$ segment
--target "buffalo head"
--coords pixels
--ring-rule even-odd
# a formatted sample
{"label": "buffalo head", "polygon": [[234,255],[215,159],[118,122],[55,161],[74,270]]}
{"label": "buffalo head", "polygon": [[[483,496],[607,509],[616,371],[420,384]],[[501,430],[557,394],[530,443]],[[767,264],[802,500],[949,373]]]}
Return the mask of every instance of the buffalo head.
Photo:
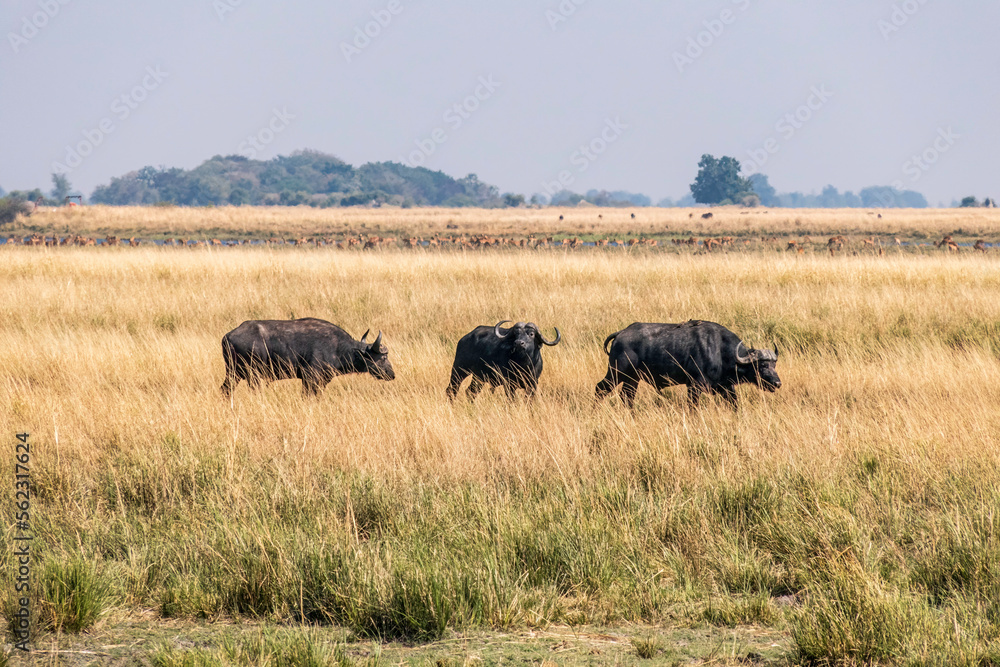
{"label": "buffalo head", "polygon": [[366,340],[371,330],[367,330],[360,340],[362,347],[356,351],[356,367],[365,370],[378,380],[391,380],[395,379],[394,371],[388,359],[388,349],[382,342],[382,334],[381,330],[373,343],[368,344]]}
{"label": "buffalo head", "polygon": [[[737,344],[735,353],[737,364],[737,373],[742,377],[768,391],[773,392],[780,388],[781,381],[775,369],[775,365],[778,358],[777,344],[774,351],[763,349],[747,348],[742,342]],[[746,350],[745,355],[742,350]]]}
{"label": "buffalo head", "polygon": [[530,356],[540,345],[553,346],[557,345],[561,339],[559,329],[555,327],[556,337],[554,341],[547,340],[541,333],[537,326],[533,323],[518,322],[504,332],[500,330],[500,326],[510,321],[501,321],[495,325],[494,332],[497,337],[510,343],[514,350]]}

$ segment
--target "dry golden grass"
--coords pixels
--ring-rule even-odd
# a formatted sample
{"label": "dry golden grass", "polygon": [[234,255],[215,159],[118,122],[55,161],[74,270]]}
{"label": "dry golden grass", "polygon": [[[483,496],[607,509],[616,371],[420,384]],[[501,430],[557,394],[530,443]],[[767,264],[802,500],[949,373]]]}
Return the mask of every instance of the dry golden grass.
{"label": "dry golden grass", "polygon": [[[8,432],[19,427],[60,437],[60,453],[68,460],[92,461],[113,433],[140,447],[171,430],[191,440],[239,444],[265,459],[295,450],[290,466],[333,465],[393,476],[429,471],[437,478],[485,479],[496,464],[535,474],[568,466],[576,476],[596,466],[608,453],[591,451],[595,431],[610,430],[615,447],[628,451],[639,441],[672,442],[693,432],[713,443],[737,437],[735,450],[775,463],[795,458],[807,469],[823,468],[866,442],[907,451],[915,440],[977,454],[985,436],[996,436],[999,368],[993,356],[1000,313],[1000,267],[989,258],[870,259],[702,257],[536,256],[513,254],[467,257],[405,254],[279,253],[250,249],[213,254],[162,250],[84,251],[8,251],[0,275],[6,312],[1,330],[5,387],[0,408]],[[612,402],[593,408],[593,387],[606,370],[603,337],[635,321],[682,321],[692,318],[722,322],[758,346],[777,340],[783,352],[778,368],[786,387],[773,396],[742,389],[745,410],[736,416],[723,407],[688,413],[680,389],[659,398],[643,390],[636,421]],[[285,382],[254,395],[243,384],[230,407],[217,396],[223,375],[219,340],[244,319],[304,317],[328,318],[358,337],[366,328],[383,329],[399,379],[384,385],[364,376],[335,380],[318,401],[300,398],[298,382]],[[483,395],[475,408],[442,400],[456,340],[474,327],[503,319],[532,320],[551,334],[553,325],[563,330],[564,343],[546,351],[540,398],[533,407]]]}
{"label": "dry golden grass", "polygon": [[791,237],[836,235],[880,236],[936,240],[946,233],[963,238],[982,237],[989,241],[1000,240],[1000,209],[917,209],[909,210],[823,209],[815,210],[714,208],[712,218],[704,221],[700,215],[710,209],[602,208],[487,209],[383,208],[316,209],[307,207],[227,207],[209,208],[88,206],[77,208],[50,209],[22,219],[14,232],[30,230],[87,235],[214,237],[236,238],[303,237],[356,234],[411,236],[487,234],[501,236],[519,235],[604,237],[684,235],[706,236],[771,234]]}
{"label": "dry golden grass", "polygon": [[[997,623],[976,614],[993,589],[972,575],[932,575],[960,536],[976,564],[997,553],[989,508],[998,496],[1000,460],[1000,265],[993,256],[798,257],[789,255],[682,256],[665,254],[449,253],[228,250],[4,248],[0,272],[0,429],[33,433],[40,525],[49,558],[91,557],[114,585],[119,613],[151,606],[176,615],[249,613],[295,619],[306,568],[295,555],[343,547],[373,581],[354,591],[387,591],[396,568],[433,579],[483,571],[497,579],[491,547],[510,537],[513,571],[482,608],[452,599],[452,624],[538,624],[583,615],[589,622],[662,621],[678,613],[700,615],[705,599],[729,595],[736,605],[703,617],[712,622],[792,623],[802,651],[863,661],[906,649],[911,658],[946,649],[953,655],[986,655]],[[690,410],[680,388],[657,395],[645,386],[633,416],[615,400],[594,404],[593,387],[605,372],[604,337],[634,321],[683,321],[691,318],[718,321],[759,346],[777,341],[782,389],[773,395],[743,387],[737,412],[716,401]],[[355,334],[382,329],[398,379],[384,384],[360,375],[335,379],[319,398],[303,398],[298,381],[279,382],[255,394],[242,384],[231,402],[222,399],[221,336],[245,319],[305,317],[327,318]],[[526,320],[563,331],[563,344],[546,350],[538,400],[509,402],[498,394],[449,404],[443,395],[457,339],[473,327],[503,319]],[[828,607],[835,574],[853,569],[890,590],[902,609],[927,623],[920,640],[852,653],[840,645],[816,648],[807,623],[817,615],[842,613]],[[240,568],[248,554],[265,554],[281,595],[261,607],[247,606],[246,594],[209,590],[213,581],[252,581]],[[229,211],[143,210],[147,226],[224,224]],[[375,613],[320,608],[325,616],[361,631],[437,636],[370,620]],[[551,211],[449,213],[465,225],[546,214]],[[367,223],[436,225],[409,211],[365,212]],[[791,591],[810,601],[801,616],[783,616],[769,598]],[[926,608],[910,600],[955,589],[959,601]],[[330,212],[305,210],[283,225],[319,226]],[[79,214],[96,231],[115,210],[93,208]],[[931,216],[906,223],[922,230],[943,222]],[[960,224],[995,225],[995,218],[975,215]],[[244,231],[266,225],[265,219],[242,221]],[[966,639],[952,639],[954,623],[963,625]],[[747,518],[759,506],[769,520]]]}

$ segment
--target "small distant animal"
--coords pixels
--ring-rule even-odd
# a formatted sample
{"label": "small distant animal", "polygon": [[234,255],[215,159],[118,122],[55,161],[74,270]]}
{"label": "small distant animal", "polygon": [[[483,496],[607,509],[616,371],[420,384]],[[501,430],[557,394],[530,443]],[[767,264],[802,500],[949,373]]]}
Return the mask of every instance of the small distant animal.
{"label": "small distant animal", "polygon": [[959,252],[959,246],[953,240],[952,235],[945,235],[941,240],[935,243],[935,247],[939,248],[943,246],[947,247],[950,252]]}
{"label": "small distant animal", "polygon": [[636,217],[635,213],[631,213],[631,219],[635,219]]}
{"label": "small distant animal", "polygon": [[974,250],[986,253],[988,249],[984,240],[980,239],[981,240],[977,240],[973,247]]}
{"label": "small distant animal", "polygon": [[226,377],[220,391],[228,398],[241,380],[246,380],[252,389],[258,389],[262,380],[266,383],[286,379],[301,379],[304,395],[316,395],[336,376],[351,373],[368,373],[379,380],[393,380],[395,376],[380,331],[374,342],[367,343],[368,332],[357,342],[342,328],[315,317],[290,320],[257,320],[245,321],[222,338],[222,349],[226,370]]}
{"label": "small distant animal", "polygon": [[702,219],[709,219],[713,218],[713,214],[712,212],[708,212],[701,215]]}
{"label": "small distant animal", "polygon": [[473,376],[467,391],[468,398],[473,401],[486,383],[493,388],[503,387],[509,397],[513,398],[517,389],[523,389],[529,398],[535,393],[543,366],[540,346],[557,346],[561,340],[561,334],[556,327],[556,338],[551,341],[544,337],[536,324],[529,322],[519,322],[506,329],[501,328],[507,321],[501,321],[493,327],[479,326],[464,336],[458,343],[446,395],[453,401],[461,385],[468,376]]}
{"label": "small distant animal", "polygon": [[719,393],[735,408],[737,404],[736,385],[748,382],[772,393],[781,387],[781,381],[775,369],[779,351],[750,348],[735,334],[718,323],[692,320],[682,324],[666,323],[635,323],[609,336],[603,344],[610,360],[605,378],[596,385],[596,399],[603,399],[621,384],[621,397],[626,406],[632,410],[639,382],[644,381],[654,386],[658,391],[670,386],[687,385],[689,402],[696,405],[703,393]]}

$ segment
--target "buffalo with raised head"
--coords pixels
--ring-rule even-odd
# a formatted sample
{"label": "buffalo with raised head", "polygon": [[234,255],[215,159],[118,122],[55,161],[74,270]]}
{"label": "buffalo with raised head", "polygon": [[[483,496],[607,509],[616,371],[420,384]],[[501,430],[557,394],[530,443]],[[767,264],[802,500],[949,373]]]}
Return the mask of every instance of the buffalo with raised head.
{"label": "buffalo with raised head", "polygon": [[500,327],[510,321],[502,321],[494,326],[480,326],[467,334],[458,342],[450,380],[446,392],[449,399],[453,400],[464,380],[471,375],[472,380],[467,392],[470,400],[474,400],[485,384],[490,384],[493,389],[502,385],[510,398],[521,387],[530,398],[534,393],[543,367],[541,355],[541,346],[555,346],[561,341],[561,335],[557,327],[554,341],[547,340],[534,323],[519,322],[504,330]]}
{"label": "buffalo with raised head", "polygon": [[225,335],[222,340],[222,348],[226,369],[226,378],[221,390],[228,398],[241,380],[246,380],[252,389],[258,388],[262,380],[266,382],[285,379],[301,379],[304,394],[317,394],[336,376],[351,373],[368,373],[380,380],[393,380],[395,375],[387,356],[388,350],[382,341],[382,333],[371,343],[367,343],[368,331],[358,342],[341,328],[329,322],[314,318],[290,320],[254,320],[245,322]]}
{"label": "buffalo with raised head", "polygon": [[603,345],[610,359],[606,377],[596,386],[596,397],[601,400],[621,384],[623,402],[632,409],[639,381],[646,381],[659,391],[668,386],[687,385],[689,400],[696,405],[702,393],[719,393],[735,407],[737,399],[735,388],[740,383],[750,383],[772,392],[782,385],[774,367],[778,357],[777,351],[749,348],[736,334],[716,323],[693,320],[682,324],[662,323],[634,323],[625,329],[610,335]]}

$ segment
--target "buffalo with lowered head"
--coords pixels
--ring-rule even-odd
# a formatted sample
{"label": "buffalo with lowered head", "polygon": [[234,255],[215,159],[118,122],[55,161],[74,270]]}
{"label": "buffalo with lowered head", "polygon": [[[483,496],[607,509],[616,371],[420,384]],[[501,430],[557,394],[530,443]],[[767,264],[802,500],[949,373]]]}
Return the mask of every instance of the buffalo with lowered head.
{"label": "buffalo with lowered head", "polygon": [[225,335],[222,340],[222,348],[226,369],[226,378],[221,390],[228,398],[241,380],[246,380],[253,389],[259,388],[261,380],[268,382],[284,379],[301,379],[304,394],[317,394],[336,376],[351,373],[369,373],[377,379],[392,380],[396,376],[387,357],[388,350],[382,341],[382,333],[371,343],[367,342],[368,331],[359,341],[355,341],[347,332],[332,323],[314,318],[291,320],[254,320],[245,322]]}
{"label": "buffalo with lowered head", "polygon": [[542,369],[541,346],[555,346],[561,341],[561,335],[557,327],[555,341],[546,340],[535,323],[519,322],[508,328],[500,328],[510,321],[502,321],[494,326],[480,326],[467,334],[458,342],[450,380],[446,392],[449,399],[454,400],[460,386],[470,374],[473,378],[466,393],[472,401],[486,383],[494,389],[499,386],[504,387],[509,397],[513,397],[516,390],[521,387],[530,398],[535,391]]}
{"label": "buffalo with lowered head", "polygon": [[772,393],[782,385],[774,367],[778,357],[777,351],[748,348],[736,334],[716,323],[693,320],[682,324],[662,323],[634,323],[625,329],[609,336],[603,345],[610,359],[606,377],[596,386],[597,399],[602,399],[622,383],[622,399],[629,408],[633,408],[638,382],[646,381],[658,390],[675,385],[687,385],[689,400],[696,405],[702,393],[719,393],[735,407],[737,398],[735,388],[740,383],[752,383]]}

